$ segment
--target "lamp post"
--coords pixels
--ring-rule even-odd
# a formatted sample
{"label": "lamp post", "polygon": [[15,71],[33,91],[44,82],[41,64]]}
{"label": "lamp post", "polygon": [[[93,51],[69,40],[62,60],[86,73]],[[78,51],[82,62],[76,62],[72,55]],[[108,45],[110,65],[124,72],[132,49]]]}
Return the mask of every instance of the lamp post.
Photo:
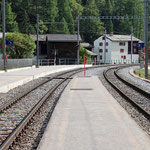
{"label": "lamp post", "polygon": [[107,31],[105,29],[105,39],[104,52],[104,64],[106,64],[106,37]]}
{"label": "lamp post", "polygon": [[37,59],[36,68],[39,68],[39,14],[37,14]]}
{"label": "lamp post", "polygon": [[7,71],[6,64],[6,49],[5,45],[6,47],[5,34],[5,0],[2,0],[2,23],[3,37],[3,54],[4,66],[4,70]]}
{"label": "lamp post", "polygon": [[148,0],[145,0],[144,3],[145,13],[144,28],[144,35],[145,49],[145,77],[147,80],[148,76],[148,19],[149,21],[148,16],[149,18],[148,13]]}
{"label": "lamp post", "polygon": [[77,49],[77,63],[79,66],[80,60],[80,43],[79,38],[80,26],[79,17],[77,17],[78,24],[77,33],[77,44],[78,48]]}
{"label": "lamp post", "polygon": [[133,49],[133,27],[131,25],[131,63],[132,65],[132,61]]}

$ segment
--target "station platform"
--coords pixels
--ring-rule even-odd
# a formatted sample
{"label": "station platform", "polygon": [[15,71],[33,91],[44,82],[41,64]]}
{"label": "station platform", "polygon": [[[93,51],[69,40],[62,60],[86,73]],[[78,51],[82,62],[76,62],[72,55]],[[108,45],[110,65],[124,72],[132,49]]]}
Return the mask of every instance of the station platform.
{"label": "station platform", "polygon": [[[83,65],[63,65],[59,66],[41,66],[38,68],[34,67],[30,67],[17,69],[13,69],[6,71],[8,72],[0,71],[0,91],[1,93],[5,93],[9,91],[9,90],[14,88],[20,85],[22,85],[28,82],[41,77],[51,74],[63,71],[70,70],[78,68],[83,68]],[[92,65],[86,65],[86,67],[90,67]]]}
{"label": "station platform", "polygon": [[59,100],[53,113],[49,123],[39,145],[38,150],[150,150],[150,140],[148,136],[136,123],[109,93],[102,84],[98,78],[99,77],[93,76],[95,77],[82,77],[74,78],[68,85],[62,94]]}

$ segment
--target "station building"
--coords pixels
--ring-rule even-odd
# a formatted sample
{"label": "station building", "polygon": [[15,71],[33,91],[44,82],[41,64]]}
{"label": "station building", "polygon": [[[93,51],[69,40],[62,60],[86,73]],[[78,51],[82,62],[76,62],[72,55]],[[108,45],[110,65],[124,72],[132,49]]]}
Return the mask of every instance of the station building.
{"label": "station building", "polygon": [[[55,49],[56,51],[56,60],[57,64],[77,64],[77,48],[78,50],[77,41],[77,35],[69,34],[46,34],[44,35],[39,35],[39,56],[40,60],[52,60],[53,62],[55,55]],[[31,35],[31,36],[35,41],[36,43],[37,37],[36,35],[35,35]],[[79,35],[79,42],[81,42],[81,38]]]}
{"label": "station building", "polygon": [[[97,61],[101,62],[99,63],[105,63],[103,62],[115,64],[124,63],[131,63],[131,35],[115,35],[111,33],[106,35],[106,41],[105,39],[105,35],[103,35],[94,41],[94,45],[93,52],[97,54]],[[139,59],[138,49],[136,45],[141,41],[137,38],[133,36],[132,41],[133,41],[133,45],[132,62],[134,63],[138,63]],[[106,51],[104,50],[106,49]],[[105,47],[106,45],[106,48]]]}

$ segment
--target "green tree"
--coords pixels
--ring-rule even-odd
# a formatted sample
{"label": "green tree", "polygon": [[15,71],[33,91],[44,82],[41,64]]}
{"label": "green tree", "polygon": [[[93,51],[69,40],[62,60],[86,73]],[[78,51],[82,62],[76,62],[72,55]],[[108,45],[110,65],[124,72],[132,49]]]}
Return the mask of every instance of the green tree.
{"label": "green tree", "polygon": [[58,23],[59,33],[64,34],[69,34],[70,33],[68,27],[67,23],[66,22],[64,17],[60,20],[61,22],[59,25]]}
{"label": "green tree", "polygon": [[99,12],[100,17],[106,8],[105,7],[105,1],[107,0],[95,0],[96,5]]}
{"label": "green tree", "polygon": [[[40,23],[45,22],[51,22],[50,24],[40,25],[40,33],[74,33],[77,29],[74,25],[76,17],[81,15],[86,16],[144,16],[144,4],[137,2],[140,0],[35,0],[7,0],[6,5],[6,31],[9,32],[20,31],[21,33],[34,34],[36,33],[36,14],[38,13],[40,16]],[[120,20],[89,20],[81,21],[81,30],[83,35],[82,39],[88,42],[92,43],[97,37],[101,35],[105,27],[108,33],[113,31],[114,33],[121,34],[131,34],[131,25],[134,29],[134,35],[140,38],[143,37],[143,32],[142,34],[144,20],[137,19],[131,20],[125,20]],[[65,24],[58,24],[55,22],[62,22]],[[2,21],[1,17],[0,20]],[[1,23],[0,28],[1,30]],[[0,15],[1,16],[1,10]]]}
{"label": "green tree", "polygon": [[60,0],[58,4],[59,12],[58,21],[62,20],[63,17],[68,24],[69,24],[68,27],[71,34],[75,32],[74,29],[74,22],[73,17],[71,12],[70,1],[66,0]]}
{"label": "green tree", "polygon": [[[114,0],[114,12],[113,12],[115,16],[144,16],[144,8],[143,4],[139,3],[138,0],[131,0],[133,1],[127,0],[122,0],[124,1],[118,0]],[[113,21],[114,25],[114,32],[122,34],[131,34],[131,26],[133,26],[134,32],[135,35],[140,38],[141,36],[142,38],[141,33],[142,33],[141,31],[144,25],[143,26],[143,21],[145,20],[136,19],[128,20],[130,19],[127,19],[123,20],[115,20]],[[137,32],[138,31],[140,32]]]}
{"label": "green tree", "polygon": [[89,61],[91,57],[91,56],[84,47],[80,45],[80,63],[83,63],[84,59],[83,61],[84,57],[84,54],[86,58],[87,56]]}
{"label": "green tree", "polygon": [[39,33],[42,34],[46,33],[48,31],[48,27],[45,25],[44,24],[42,20],[40,20],[39,23],[40,24],[39,27]]}
{"label": "green tree", "polygon": [[[101,35],[104,31],[103,25],[101,21],[97,19],[93,19],[89,20],[85,20],[81,21],[81,31],[83,31],[83,38],[86,42],[93,43],[93,41]],[[83,14],[81,15],[86,16],[99,16],[98,10],[95,3],[95,0],[89,0],[83,11]]]}
{"label": "green tree", "polygon": [[16,15],[12,12],[11,5],[8,3],[6,3],[6,32],[11,32],[18,31],[18,23],[14,20],[16,19]]}
{"label": "green tree", "polygon": [[87,4],[88,0],[82,0],[82,5],[85,6]]}
{"label": "green tree", "polygon": [[20,32],[23,33],[31,34],[36,33],[36,6],[35,2],[37,1],[31,0],[24,0],[26,1],[20,0],[10,0],[12,4],[11,4],[13,12],[16,14],[16,20],[18,23]]}
{"label": "green tree", "polygon": [[42,10],[41,15],[44,22],[50,22],[49,26],[48,24],[47,26],[48,30],[47,33],[56,33],[57,27],[57,25],[55,23],[57,16],[58,18],[58,13],[57,0],[45,0],[43,1],[42,2],[42,8],[41,8]]}
{"label": "green tree", "polygon": [[76,19],[76,17],[81,15],[83,10],[83,8],[79,3],[78,4],[76,0],[71,0],[70,5],[71,3],[71,11],[74,19]]}
{"label": "green tree", "polygon": [[[11,33],[6,35],[6,40],[10,40],[14,41],[14,45],[12,46],[13,45],[7,46],[6,52],[7,50],[7,56],[8,54],[9,58],[27,58],[32,57],[32,55],[36,46],[35,45],[35,41],[28,36],[29,35],[18,33]],[[1,41],[2,43],[2,38]]]}
{"label": "green tree", "polygon": [[[106,16],[113,16],[113,6],[111,2],[111,0],[106,0],[105,5],[105,10],[103,12],[105,17]],[[108,19],[110,20],[104,20],[105,29],[107,30],[107,33],[113,32],[113,25],[112,20]]]}

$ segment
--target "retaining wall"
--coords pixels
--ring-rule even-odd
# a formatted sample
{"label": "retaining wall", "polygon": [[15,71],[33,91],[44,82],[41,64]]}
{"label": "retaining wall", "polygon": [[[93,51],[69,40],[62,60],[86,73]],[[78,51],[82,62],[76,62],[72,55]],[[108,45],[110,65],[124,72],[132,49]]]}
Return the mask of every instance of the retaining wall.
{"label": "retaining wall", "polygon": [[[35,65],[35,59],[7,59],[7,68],[12,68],[23,67]],[[4,63],[3,59],[0,59],[0,70],[3,70],[4,68]]]}

